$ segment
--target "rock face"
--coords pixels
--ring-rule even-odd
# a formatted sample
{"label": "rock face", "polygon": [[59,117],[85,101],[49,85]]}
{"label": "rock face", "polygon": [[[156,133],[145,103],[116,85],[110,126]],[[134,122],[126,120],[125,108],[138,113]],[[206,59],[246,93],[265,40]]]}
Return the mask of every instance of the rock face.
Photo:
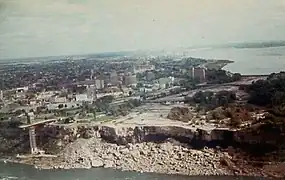
{"label": "rock face", "polygon": [[[125,127],[126,126],[92,126],[88,125],[68,126],[61,126],[49,125],[51,126],[39,127],[37,129],[37,143],[39,147],[43,149],[48,153],[55,154],[61,151],[64,147],[80,138],[84,138],[87,139],[95,137],[99,137],[108,142],[120,145],[127,145],[128,143],[157,142],[162,142],[169,138],[171,138],[183,143],[186,143],[194,147],[201,148],[205,146],[211,147],[220,146],[221,143],[226,146],[243,145],[260,145],[260,147],[269,145],[276,146],[278,145],[278,138],[273,138],[274,134],[269,134],[257,135],[250,131],[242,130],[236,130],[219,128],[211,129],[198,129],[185,126],[151,126],[141,125]],[[6,123],[2,122],[0,128],[0,152],[7,154],[11,154],[24,153],[29,151],[29,140],[28,131],[17,128],[17,126],[14,127]]]}
{"label": "rock face", "polygon": [[[87,168],[98,167],[111,168],[144,172],[153,172],[190,175],[221,175],[230,173],[219,167],[221,157],[225,154],[218,151],[216,152],[212,149],[205,149],[205,147],[214,147],[221,144],[226,146],[233,145],[278,145],[278,139],[269,134],[263,135],[256,135],[253,131],[224,129],[198,129],[187,126],[148,126],[144,125],[122,126],[87,125],[67,126],[63,126],[49,125],[51,126],[37,127],[37,134],[38,146],[46,151],[47,153],[60,155],[55,159],[48,159],[28,160],[22,163],[32,164],[42,168]],[[16,153],[23,153],[29,150],[28,132],[17,128],[9,123],[0,127],[0,150],[6,154],[9,152],[13,155]]]}
{"label": "rock face", "polygon": [[175,120],[185,122],[189,122],[193,117],[193,115],[189,109],[190,108],[184,107],[175,107],[171,109],[167,117],[168,118],[172,120]]}
{"label": "rock face", "polygon": [[[215,152],[213,150],[205,149],[200,151],[186,148],[180,145],[174,145],[169,142],[160,143],[160,144],[149,142],[140,143],[136,144],[118,145],[104,142],[97,138],[91,138],[89,139],[79,139],[69,145],[62,151],[61,156],[64,158],[60,165],[55,166],[66,169],[73,168],[84,168],[99,167],[119,169],[125,171],[152,172],[172,174],[197,175],[219,175],[230,174],[224,169],[219,166],[220,158],[224,156],[224,154]],[[41,162],[37,166],[41,167]]]}

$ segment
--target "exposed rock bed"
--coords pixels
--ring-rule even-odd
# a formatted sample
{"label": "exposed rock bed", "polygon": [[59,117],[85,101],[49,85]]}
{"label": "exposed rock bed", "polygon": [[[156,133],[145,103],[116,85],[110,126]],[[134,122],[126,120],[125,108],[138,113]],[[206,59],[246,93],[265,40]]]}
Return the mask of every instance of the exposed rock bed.
{"label": "exposed rock bed", "polygon": [[215,152],[211,149],[197,150],[190,149],[181,145],[176,145],[170,142],[166,142],[158,144],[149,142],[144,143],[121,145],[112,144],[104,142],[97,138],[91,138],[89,139],[79,139],[67,146],[60,155],[60,157],[61,161],[54,164],[47,163],[46,160],[34,162],[39,168],[60,168],[64,169],[77,168],[86,168],[99,167],[119,169],[125,171],[151,172],[173,174],[196,175],[223,175],[230,173],[220,166],[220,159],[226,155],[221,152]]}

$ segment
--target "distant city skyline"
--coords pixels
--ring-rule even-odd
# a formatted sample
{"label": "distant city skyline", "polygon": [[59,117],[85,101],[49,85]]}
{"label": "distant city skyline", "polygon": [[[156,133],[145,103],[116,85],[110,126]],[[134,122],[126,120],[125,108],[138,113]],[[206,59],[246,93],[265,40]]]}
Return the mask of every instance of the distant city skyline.
{"label": "distant city skyline", "polygon": [[285,18],[285,0],[270,1],[266,0],[215,0],[203,0],[199,1],[193,0],[147,0],[143,1],[135,0],[84,0],[80,1],[68,0],[1,0],[0,5],[0,59],[53,56],[80,54],[142,50],[152,49],[157,50],[169,48],[224,44],[235,42],[248,42],[276,40],[285,40]]}

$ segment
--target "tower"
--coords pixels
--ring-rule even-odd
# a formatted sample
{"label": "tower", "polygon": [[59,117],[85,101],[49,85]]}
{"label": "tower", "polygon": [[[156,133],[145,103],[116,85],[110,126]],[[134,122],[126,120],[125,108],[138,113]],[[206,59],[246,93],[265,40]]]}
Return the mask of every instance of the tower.
{"label": "tower", "polygon": [[3,90],[0,90],[0,100],[2,101],[4,97],[3,92]]}

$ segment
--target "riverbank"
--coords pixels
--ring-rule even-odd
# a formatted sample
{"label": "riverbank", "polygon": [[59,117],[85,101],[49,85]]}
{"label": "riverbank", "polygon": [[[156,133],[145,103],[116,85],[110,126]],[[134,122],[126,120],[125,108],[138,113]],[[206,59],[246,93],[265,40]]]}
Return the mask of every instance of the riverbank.
{"label": "riverbank", "polygon": [[81,168],[86,169],[103,167],[104,168],[109,168],[118,169],[124,171],[151,172],[166,174],[175,174],[195,176],[198,175],[232,175],[232,173],[220,165],[220,159],[226,156],[229,157],[227,153],[219,152],[212,149],[195,150],[174,140],[170,139],[162,143],[156,143],[150,142],[122,145],[118,145],[105,142],[98,138],[92,138],[88,139],[79,139],[72,143],[66,146],[64,150],[60,153],[58,158],[27,159],[19,162],[34,165],[38,168],[45,169],[66,169]]}
{"label": "riverbank", "polygon": [[231,176],[264,177],[282,178],[284,174],[282,170],[283,165],[271,163],[267,164],[263,169],[259,166],[253,166],[244,160],[244,155],[237,153],[233,153],[233,149],[231,147],[227,149],[214,148],[192,149],[189,145],[181,143],[172,139],[168,139],[161,143],[148,142],[123,145],[108,143],[99,138],[80,139],[81,138],[69,144],[59,153],[57,158],[35,158],[19,159],[9,160],[12,162],[31,165],[38,169],[67,169],[83,169],[100,168],[113,169],[123,171],[145,173],[152,173],[176,175],[197,176]]}
{"label": "riverbank", "polygon": [[247,177],[225,176],[192,176],[192,177],[180,175],[159,174],[153,173],[147,173],[129,172],[110,169],[102,168],[83,169],[61,170],[42,170],[36,169],[30,166],[20,164],[4,163],[0,162],[0,170],[1,168],[0,176],[0,180],[16,179],[19,180],[49,180],[53,179],[58,180],[88,180],[92,179],[105,180],[115,180],[113,179],[120,180],[174,180],[172,179],[179,180],[213,180],[265,180],[268,178],[252,177]]}

